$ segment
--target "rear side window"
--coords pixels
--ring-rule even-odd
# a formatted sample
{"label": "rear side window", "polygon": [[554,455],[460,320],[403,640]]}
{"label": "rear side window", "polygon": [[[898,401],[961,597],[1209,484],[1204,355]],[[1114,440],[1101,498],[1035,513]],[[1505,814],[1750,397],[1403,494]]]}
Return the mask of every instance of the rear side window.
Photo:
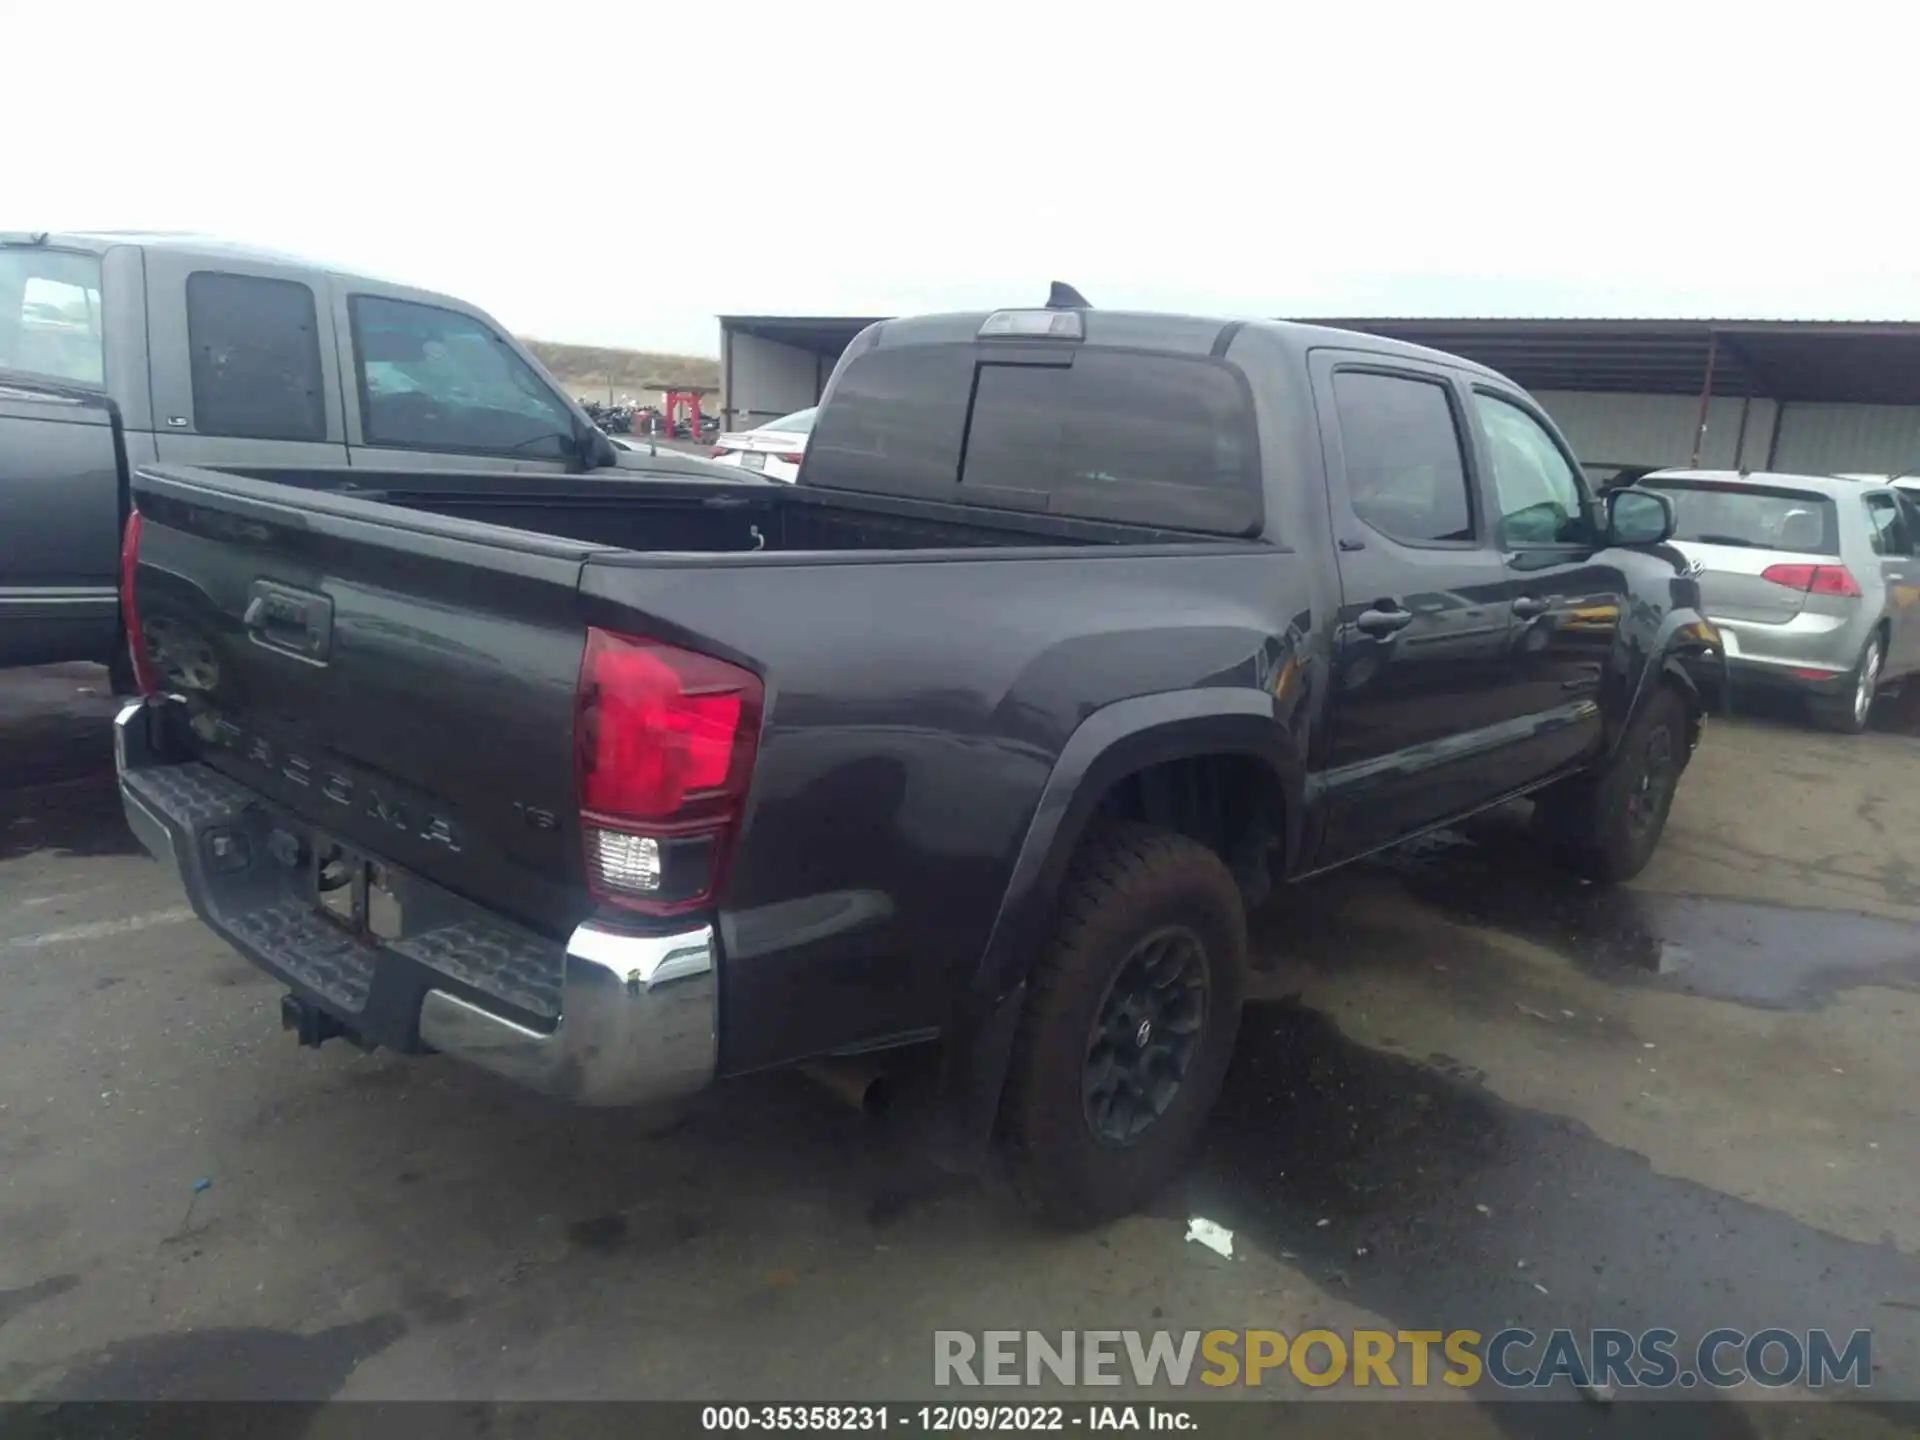
{"label": "rear side window", "polygon": [[1390,538],[1416,545],[1472,540],[1473,524],[1460,431],[1448,389],[1437,381],[1357,371],[1337,371],[1333,383],[1349,500],[1358,519]]}
{"label": "rear side window", "polygon": [[830,400],[821,407],[806,452],[802,482],[838,488],[952,500],[972,381],[973,358],[969,348],[951,347],[905,347],[872,351],[850,362],[836,379]]}
{"label": "rear side window", "polygon": [[1866,496],[1866,504],[1871,528],[1872,546],[1875,552],[1882,555],[1905,556],[1913,553],[1913,542],[1899,504],[1890,492]]}
{"label": "rear side window", "polygon": [[1665,493],[1675,502],[1677,540],[1753,549],[1833,556],[1840,554],[1836,506],[1830,498],[1815,493],[1783,487],[1705,482],[1655,476],[1641,480],[1640,486]]}
{"label": "rear side window", "polygon": [[1080,348],[1069,365],[1011,365],[964,345],[880,348],[847,364],[816,421],[803,472],[803,483],[982,504],[1041,505],[1051,515],[1227,534],[1251,533],[1261,522],[1258,452],[1250,398],[1237,372],[1213,360]]}
{"label": "rear side window", "polygon": [[191,382],[195,427],[198,434],[289,441],[323,441],[326,437],[324,394],[314,295],[310,288],[297,282],[200,270],[188,276],[186,290]]}
{"label": "rear side window", "polygon": [[979,368],[961,483],[962,500],[974,485],[1045,493],[1050,514],[1231,534],[1247,533],[1260,523],[1257,453],[1249,398],[1238,376],[1220,364],[1187,359],[1084,350],[1069,368],[982,363]]}

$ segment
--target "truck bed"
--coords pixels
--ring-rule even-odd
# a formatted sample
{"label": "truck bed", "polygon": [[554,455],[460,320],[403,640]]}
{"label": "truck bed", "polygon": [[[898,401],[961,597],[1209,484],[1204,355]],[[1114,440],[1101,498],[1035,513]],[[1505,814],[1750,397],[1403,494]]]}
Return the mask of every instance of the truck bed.
{"label": "truck bed", "polygon": [[265,496],[260,484],[306,492],[290,499],[336,514],[367,514],[371,504],[604,547],[658,554],[703,555],[1190,542],[1209,538],[1151,528],[775,483],[711,482],[638,476],[525,476],[510,473],[164,467],[149,472],[232,493]]}

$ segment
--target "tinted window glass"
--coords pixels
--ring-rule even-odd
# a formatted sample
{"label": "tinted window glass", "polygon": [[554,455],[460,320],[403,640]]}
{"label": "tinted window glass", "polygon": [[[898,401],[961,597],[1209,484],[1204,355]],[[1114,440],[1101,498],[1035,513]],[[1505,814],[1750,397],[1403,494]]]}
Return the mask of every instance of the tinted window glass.
{"label": "tinted window glass", "polygon": [[1334,375],[1334,389],[1349,496],[1354,513],[1371,527],[1395,539],[1417,543],[1472,539],[1473,532],[1462,446],[1448,392],[1439,382],[1342,370]]}
{"label": "tinted window glass", "polygon": [[757,428],[772,432],[799,434],[808,434],[813,427],[816,411],[813,407],[780,418]]}
{"label": "tinted window glass", "polygon": [[821,407],[806,453],[800,482],[840,488],[952,499],[972,379],[972,355],[968,347],[884,347],[855,358],[836,377],[830,399]]}
{"label": "tinted window glass", "polygon": [[1871,529],[1873,549],[1883,555],[1907,555],[1912,553],[1912,544],[1899,505],[1891,494],[1876,494],[1866,497]]}
{"label": "tinted window glass", "polygon": [[104,359],[101,324],[100,265],[96,256],[28,247],[0,249],[0,369],[15,369],[91,386],[104,384]]}
{"label": "tinted window glass", "polygon": [[1592,524],[1578,473],[1542,425],[1524,410],[1497,397],[1475,393],[1475,406],[1486,437],[1497,509],[1496,535],[1499,545],[1582,543],[1592,538]]}
{"label": "tinted window glass", "polygon": [[308,286],[292,281],[201,271],[189,275],[186,288],[191,388],[197,434],[292,441],[323,441],[326,437],[326,416],[314,293]]}
{"label": "tinted window glass", "polygon": [[1257,528],[1261,512],[1250,402],[1235,373],[1218,364],[1180,358],[1082,350],[1069,368],[981,363],[978,373],[960,497],[990,503],[980,487],[1044,493],[1050,514],[1235,534]]}
{"label": "tinted window glass", "polygon": [[1693,481],[1652,475],[1639,484],[1669,495],[1675,503],[1677,526],[1674,538],[1683,541],[1831,556],[1839,554],[1836,509],[1831,499],[1810,492],[1778,487]]}
{"label": "tinted window glass", "polygon": [[524,455],[530,458],[564,458],[573,451],[573,415],[546,384],[489,326],[466,314],[433,306],[363,295],[350,299],[363,428],[368,443],[418,449]]}

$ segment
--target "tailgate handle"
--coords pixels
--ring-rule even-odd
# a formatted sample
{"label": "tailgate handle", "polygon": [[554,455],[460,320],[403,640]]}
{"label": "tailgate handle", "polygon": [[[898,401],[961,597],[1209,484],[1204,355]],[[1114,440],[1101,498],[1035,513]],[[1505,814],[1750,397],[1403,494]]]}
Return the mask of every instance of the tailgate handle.
{"label": "tailgate handle", "polygon": [[332,623],[332,599],[325,595],[261,580],[252,584],[242,622],[253,640],[261,645],[311,661],[324,663],[330,650]]}

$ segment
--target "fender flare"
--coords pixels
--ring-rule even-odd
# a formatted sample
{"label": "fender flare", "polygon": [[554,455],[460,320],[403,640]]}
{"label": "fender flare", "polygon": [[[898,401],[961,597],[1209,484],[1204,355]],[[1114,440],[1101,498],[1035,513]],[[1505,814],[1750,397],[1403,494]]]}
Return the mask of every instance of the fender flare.
{"label": "fender flare", "polygon": [[1609,742],[1609,757],[1616,750],[1663,680],[1671,680],[1686,694],[1700,717],[1727,714],[1730,702],[1730,681],[1724,650],[1708,641],[1703,631],[1712,632],[1711,622],[1691,607],[1677,607],[1664,617],[1645,662],[1640,668],[1628,710]]}
{"label": "fender flare", "polygon": [[1048,776],[1011,873],[980,963],[959,997],[944,1037],[941,1088],[943,1105],[934,1154],[943,1166],[976,1171],[987,1157],[1030,970],[1069,866],[1104,796],[1126,776],[1167,761],[1212,755],[1244,756],[1264,762],[1276,777],[1283,799],[1283,863],[1290,870],[1300,852],[1304,819],[1305,767],[1289,728],[1276,719],[1271,695],[1245,689],[1205,688],[1122,700],[1093,712],[1071,735]]}

